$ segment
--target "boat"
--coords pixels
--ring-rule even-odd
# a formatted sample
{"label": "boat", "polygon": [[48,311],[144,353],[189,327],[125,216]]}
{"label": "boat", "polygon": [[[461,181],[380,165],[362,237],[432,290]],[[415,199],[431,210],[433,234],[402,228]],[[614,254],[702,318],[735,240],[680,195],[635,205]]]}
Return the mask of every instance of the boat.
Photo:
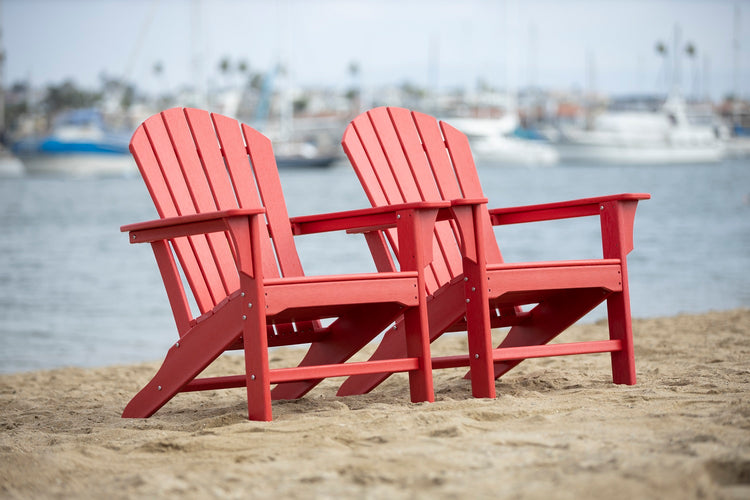
{"label": "boat", "polygon": [[128,148],[130,133],[111,131],[105,124],[101,112],[95,109],[77,109],[64,112],[57,116],[49,133],[41,136],[33,136],[17,141],[12,148],[13,152],[22,162],[28,174],[47,174],[68,176],[135,175],[136,167]]}
{"label": "boat", "polygon": [[334,149],[334,142],[329,138],[331,125],[320,121],[314,120],[306,126],[300,126],[299,121],[293,128],[283,121],[259,122],[257,130],[261,130],[272,142],[277,165],[280,168],[326,168],[341,160],[341,153]]}
{"label": "boat", "polygon": [[469,140],[476,163],[506,166],[551,166],[557,164],[559,156],[556,150],[544,140],[533,140],[517,136],[519,121],[516,114],[508,113],[500,118],[446,118],[445,121],[466,135]]}
{"label": "boat", "polygon": [[329,167],[340,160],[339,154],[322,152],[315,143],[307,141],[296,141],[288,139],[284,141],[276,141],[273,145],[277,166],[281,168],[322,168]]}
{"label": "boat", "polygon": [[636,101],[627,100],[593,117],[588,127],[573,125],[560,126],[554,144],[563,162],[572,163],[622,164],[665,164],[716,163],[721,161],[725,154],[725,144],[720,130],[714,125],[694,122],[689,119],[686,102],[678,95],[671,95],[660,106],[636,105]]}
{"label": "boat", "polygon": [[518,37],[516,30],[518,26],[518,6],[516,1],[506,3],[503,8],[505,43],[506,52],[503,63],[506,76],[506,92],[502,94],[487,93],[476,95],[476,102],[470,103],[479,109],[483,108],[481,101],[493,108],[497,104],[504,111],[499,117],[461,117],[445,118],[444,121],[465,134],[469,140],[475,163],[496,166],[511,166],[544,167],[556,165],[559,160],[559,153],[541,136],[532,139],[520,133],[521,121],[519,113],[517,81],[518,48],[516,44]]}

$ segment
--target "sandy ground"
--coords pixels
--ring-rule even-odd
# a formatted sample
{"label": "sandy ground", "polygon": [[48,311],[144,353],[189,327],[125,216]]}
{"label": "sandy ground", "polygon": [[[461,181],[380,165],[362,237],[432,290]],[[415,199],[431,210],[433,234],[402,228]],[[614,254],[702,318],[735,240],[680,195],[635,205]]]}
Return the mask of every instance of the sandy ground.
{"label": "sandy ground", "polygon": [[[471,399],[468,384],[457,369],[436,372],[436,403],[410,404],[405,376],[395,376],[369,396],[335,398],[336,380],[330,380],[302,400],[274,403],[273,423],[247,422],[244,389],[178,395],[150,420],[120,419],[122,408],[156,370],[158,363],[91,369],[67,369],[0,376],[0,498],[159,498],[475,498],[715,498],[750,499],[750,309],[635,321],[638,384],[632,387],[611,385],[607,354],[528,360],[497,383],[498,397],[494,400]],[[606,337],[604,324],[577,326],[565,335],[565,341]],[[437,342],[434,353],[456,353],[464,349],[465,339],[455,335]],[[298,351],[274,351],[274,363],[292,363]],[[221,370],[240,370],[240,357],[222,357]]]}

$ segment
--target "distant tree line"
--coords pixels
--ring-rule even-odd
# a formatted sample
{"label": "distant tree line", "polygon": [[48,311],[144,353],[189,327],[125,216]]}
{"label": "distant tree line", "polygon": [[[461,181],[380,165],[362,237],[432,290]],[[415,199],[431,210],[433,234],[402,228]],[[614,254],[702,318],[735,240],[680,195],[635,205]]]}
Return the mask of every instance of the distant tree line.
{"label": "distant tree line", "polygon": [[102,75],[100,79],[102,84],[99,90],[92,90],[80,87],[71,78],[59,83],[49,84],[40,92],[35,91],[28,82],[16,82],[5,90],[5,124],[7,130],[14,130],[17,126],[20,117],[31,114],[49,119],[63,110],[96,107],[102,104],[106,96],[116,96],[122,109],[128,110],[135,101],[136,95],[135,87],[120,80]]}

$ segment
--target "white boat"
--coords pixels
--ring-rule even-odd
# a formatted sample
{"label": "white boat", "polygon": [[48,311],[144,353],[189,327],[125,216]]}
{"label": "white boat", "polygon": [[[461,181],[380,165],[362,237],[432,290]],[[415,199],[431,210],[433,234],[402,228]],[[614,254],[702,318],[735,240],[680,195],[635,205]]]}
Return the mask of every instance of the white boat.
{"label": "white boat", "polygon": [[67,176],[84,176],[125,175],[134,174],[137,170],[128,149],[129,133],[118,133],[108,130],[104,123],[101,113],[93,109],[80,109],[66,112],[57,117],[49,134],[39,137],[32,137],[21,140],[13,145],[13,151],[22,162],[28,174],[47,174]]}
{"label": "white boat", "polygon": [[671,96],[657,110],[611,110],[594,117],[590,127],[565,126],[559,128],[559,135],[555,144],[563,162],[626,164],[663,164],[714,163],[722,160],[725,153],[725,144],[720,130],[710,124],[696,124],[689,121],[685,101],[680,96]]}
{"label": "white boat", "polygon": [[546,142],[521,138],[513,135],[519,123],[516,115],[509,113],[500,118],[448,118],[444,121],[468,136],[474,158],[477,163],[495,164],[501,166],[552,166],[558,162],[559,156],[556,150]]}

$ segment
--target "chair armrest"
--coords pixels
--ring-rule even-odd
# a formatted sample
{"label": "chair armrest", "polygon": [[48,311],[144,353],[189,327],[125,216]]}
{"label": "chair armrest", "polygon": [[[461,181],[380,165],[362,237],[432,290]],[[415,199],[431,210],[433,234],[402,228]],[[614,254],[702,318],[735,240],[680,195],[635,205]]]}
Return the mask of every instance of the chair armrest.
{"label": "chair armrest", "polygon": [[650,194],[644,193],[626,193],[593,198],[588,198],[543,204],[495,209],[490,210],[491,221],[493,225],[503,225],[530,222],[554,220],[568,218],[598,215],[603,208],[603,204],[613,202],[626,202],[650,199]]}
{"label": "chair armrest", "polygon": [[227,221],[233,218],[255,216],[265,213],[265,208],[251,208],[249,209],[234,209],[173,217],[125,225],[120,228],[121,232],[130,232],[130,243],[141,243],[197,234],[202,234],[227,230]]}
{"label": "chair armrest", "polygon": [[[416,202],[355,210],[296,217],[290,219],[293,235],[313,234],[341,230],[347,230],[347,232],[364,232],[391,227],[395,227],[401,212],[414,210],[439,209],[446,209],[451,206],[449,201],[437,201],[433,202]],[[441,216],[447,219],[448,213]]]}
{"label": "chair armrest", "polygon": [[479,205],[488,203],[488,198],[466,199],[461,199],[457,199],[451,200],[451,206],[454,207],[462,206]]}

